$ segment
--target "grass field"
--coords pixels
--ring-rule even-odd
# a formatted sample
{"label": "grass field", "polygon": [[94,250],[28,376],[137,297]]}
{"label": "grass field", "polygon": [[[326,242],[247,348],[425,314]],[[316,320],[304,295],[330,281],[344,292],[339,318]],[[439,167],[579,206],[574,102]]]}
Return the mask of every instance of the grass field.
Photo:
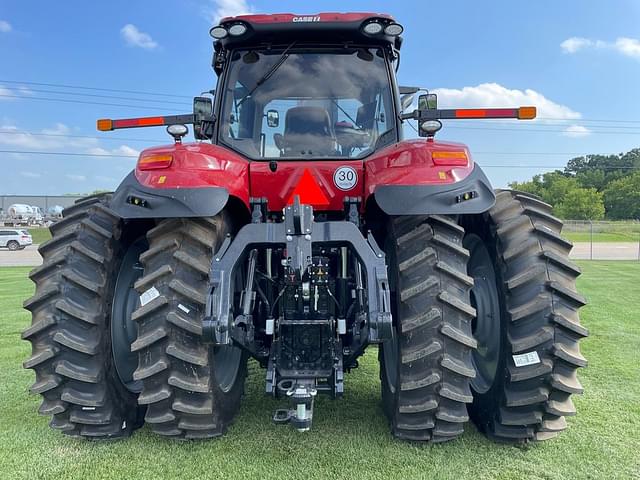
{"label": "grass field", "polygon": [[47,240],[51,238],[51,235],[48,228],[41,227],[43,228],[34,227],[28,229],[32,237],[34,244],[40,244]]}
{"label": "grass field", "polygon": [[579,280],[579,288],[591,303],[582,310],[583,323],[591,330],[591,336],[582,342],[582,350],[591,365],[580,371],[586,395],[575,398],[579,416],[569,419],[569,429],[555,440],[526,447],[493,444],[469,426],[460,440],[441,445],[419,446],[396,441],[391,438],[380,408],[378,370],[375,349],[370,349],[358,369],[346,377],[344,398],[338,402],[320,398],[316,405],[313,431],[299,435],[289,427],[272,425],[270,416],[277,403],[263,395],[263,371],[253,366],[239,417],[224,438],[205,442],[176,442],[156,437],[145,427],[128,440],[106,443],[95,443],[66,438],[48,427],[46,418],[35,415],[40,399],[26,392],[33,379],[33,372],[22,369],[21,363],[29,354],[28,344],[20,340],[20,333],[29,323],[29,313],[21,309],[22,300],[32,294],[26,268],[4,268],[0,269],[0,447],[0,476],[4,479],[154,479],[158,478],[275,479],[359,479],[539,479],[640,479],[640,265],[636,262],[582,262],[584,274]]}

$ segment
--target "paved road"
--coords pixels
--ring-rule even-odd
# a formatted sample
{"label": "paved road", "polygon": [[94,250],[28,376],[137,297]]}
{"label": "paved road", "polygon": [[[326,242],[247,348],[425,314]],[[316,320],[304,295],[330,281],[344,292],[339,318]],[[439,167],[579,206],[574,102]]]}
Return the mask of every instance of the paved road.
{"label": "paved road", "polygon": [[592,258],[595,260],[639,260],[639,244],[630,242],[594,243],[591,250],[591,243],[586,242],[575,243],[570,256],[575,259],[591,259],[591,251],[593,252]]}
{"label": "paved road", "polygon": [[[639,250],[638,243],[593,243],[593,259],[604,260],[638,260]],[[37,245],[32,245],[23,250],[11,252],[5,249],[0,249],[0,266],[36,266],[41,264],[42,260],[37,250]],[[591,255],[591,250],[590,243],[575,243],[571,255],[573,259],[590,259]]]}
{"label": "paved road", "polygon": [[22,250],[14,251],[10,251],[6,249],[0,249],[0,266],[37,266],[42,263],[42,259],[37,250],[38,245],[31,245]]}

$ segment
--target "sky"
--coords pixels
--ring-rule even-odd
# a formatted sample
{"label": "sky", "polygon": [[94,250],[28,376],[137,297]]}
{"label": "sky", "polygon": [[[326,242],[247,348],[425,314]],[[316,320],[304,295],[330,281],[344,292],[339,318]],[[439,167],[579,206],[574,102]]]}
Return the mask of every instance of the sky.
{"label": "sky", "polygon": [[532,121],[447,121],[437,139],[465,142],[496,188],[563,166],[572,157],[592,153],[621,153],[640,146],[640,0],[539,0],[534,2],[521,0],[378,1],[319,0],[312,2],[281,0],[152,0],[95,2],[68,0],[55,2],[0,0],[0,194],[49,194],[84,193],[99,189],[114,189],[135,164],[137,156],[142,149],[171,141],[162,127],[101,133],[95,130],[95,119],[191,112],[191,97],[215,87],[216,78],[211,68],[212,42],[207,30],[223,16],[236,14],[290,12],[307,15],[323,11],[366,11],[391,13],[405,28],[399,79],[401,85],[421,86],[437,93],[440,107],[507,107],[537,105],[539,119]]}

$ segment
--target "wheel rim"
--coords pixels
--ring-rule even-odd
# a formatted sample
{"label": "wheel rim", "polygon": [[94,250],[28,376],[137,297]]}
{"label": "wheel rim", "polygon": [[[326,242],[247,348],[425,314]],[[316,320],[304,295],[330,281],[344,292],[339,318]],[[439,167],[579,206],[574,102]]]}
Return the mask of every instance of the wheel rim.
{"label": "wheel rim", "polygon": [[478,313],[472,323],[472,332],[478,344],[477,348],[472,352],[472,362],[476,371],[476,377],[470,382],[473,390],[481,394],[486,393],[493,385],[496,375],[500,354],[501,332],[500,328],[501,320],[500,304],[495,271],[493,261],[482,239],[473,233],[465,237],[464,246],[470,251],[470,256],[467,269],[468,275],[474,278],[474,286],[471,291],[471,303]]}
{"label": "wheel rim", "polygon": [[133,381],[133,373],[138,364],[137,353],[131,351],[131,345],[137,336],[137,324],[131,319],[131,315],[138,305],[140,296],[134,288],[135,281],[143,275],[143,267],[139,260],[139,255],[148,248],[147,240],[143,237],[132,244],[126,252],[117,275],[112,306],[111,319],[111,341],[114,364],[121,382],[131,392],[138,393],[142,392],[142,381]]}
{"label": "wheel rim", "polygon": [[9,242],[8,246],[9,250],[14,251],[18,249],[19,245],[18,243],[14,242]]}
{"label": "wheel rim", "polygon": [[236,381],[242,360],[242,350],[234,346],[221,346],[214,349],[214,374],[218,387],[225,393],[229,392],[233,387]]}

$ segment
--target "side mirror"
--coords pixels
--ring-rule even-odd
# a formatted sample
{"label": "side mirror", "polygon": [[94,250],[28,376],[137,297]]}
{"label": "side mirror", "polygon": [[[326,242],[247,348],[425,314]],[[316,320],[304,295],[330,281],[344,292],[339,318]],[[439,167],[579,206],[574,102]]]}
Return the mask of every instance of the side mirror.
{"label": "side mirror", "polygon": [[268,127],[275,128],[279,126],[279,112],[275,110],[268,110],[266,115],[267,119],[267,123]]}
{"label": "side mirror", "polygon": [[418,103],[418,110],[432,110],[437,109],[437,94],[424,94],[419,96]]}
{"label": "side mirror", "polygon": [[194,121],[194,135],[197,140],[205,140],[211,138],[212,134],[213,118],[213,103],[211,98],[207,97],[194,97],[193,107]]}
{"label": "side mirror", "polygon": [[[438,120],[428,120],[426,121],[419,121],[418,135],[422,137],[433,138],[435,134],[442,128],[442,123]],[[418,101],[418,111],[431,110],[437,110],[437,94],[424,94],[419,96]]]}

